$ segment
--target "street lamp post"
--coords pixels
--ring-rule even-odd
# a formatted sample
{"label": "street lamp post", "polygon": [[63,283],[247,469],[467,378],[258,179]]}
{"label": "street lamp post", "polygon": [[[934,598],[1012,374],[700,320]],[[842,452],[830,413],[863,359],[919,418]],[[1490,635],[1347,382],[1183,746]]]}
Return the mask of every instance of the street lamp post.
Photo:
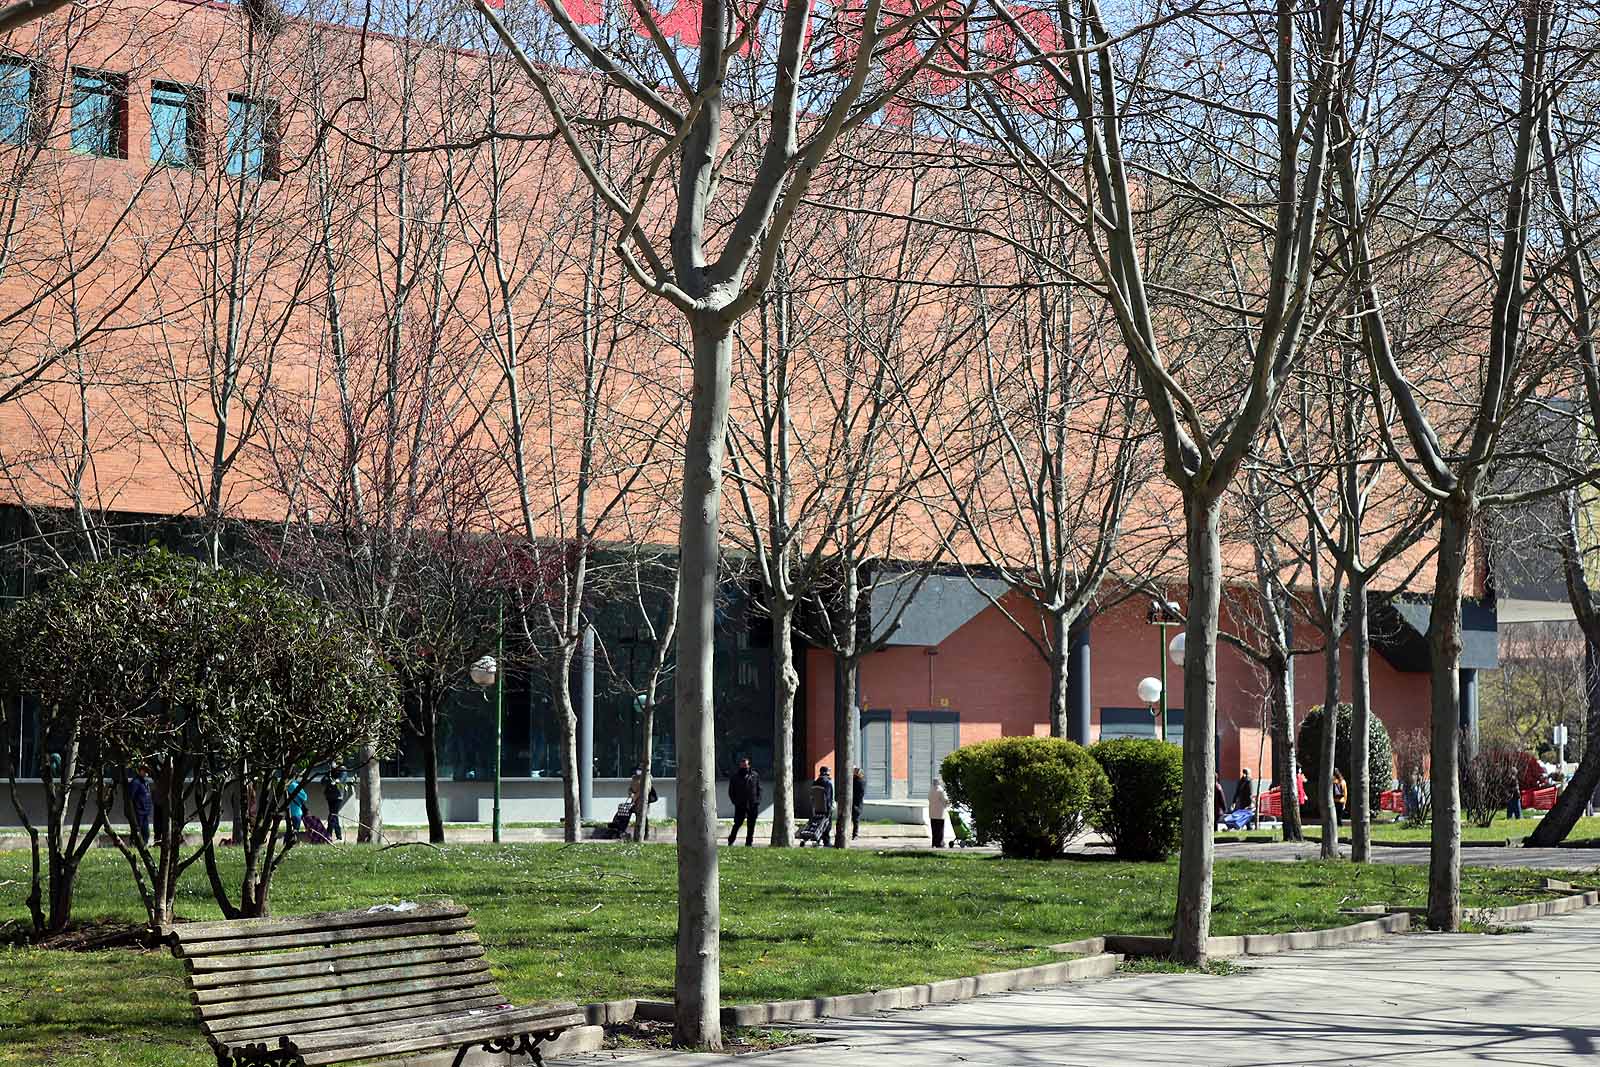
{"label": "street lamp post", "polygon": [[495,713],[492,820],[492,841],[500,844],[502,835],[502,755],[503,733],[503,679],[499,661],[503,658],[503,612],[501,632],[497,639],[496,657],[485,655],[473,663],[469,671],[471,679],[486,690],[492,684],[495,688]]}
{"label": "street lamp post", "polygon": [[1148,615],[1148,622],[1158,628],[1158,651],[1160,695],[1159,701],[1160,735],[1164,741],[1168,734],[1168,651],[1166,633],[1168,628],[1185,626],[1181,618],[1179,605],[1173,601],[1152,600]]}

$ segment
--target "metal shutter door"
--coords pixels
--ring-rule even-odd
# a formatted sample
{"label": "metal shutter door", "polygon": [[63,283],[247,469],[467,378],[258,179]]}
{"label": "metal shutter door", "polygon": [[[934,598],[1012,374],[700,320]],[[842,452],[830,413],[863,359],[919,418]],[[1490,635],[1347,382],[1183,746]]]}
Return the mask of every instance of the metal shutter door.
{"label": "metal shutter door", "polygon": [[865,796],[870,799],[884,799],[890,796],[891,755],[892,747],[890,719],[887,712],[869,712],[862,714],[862,765],[866,778]]}

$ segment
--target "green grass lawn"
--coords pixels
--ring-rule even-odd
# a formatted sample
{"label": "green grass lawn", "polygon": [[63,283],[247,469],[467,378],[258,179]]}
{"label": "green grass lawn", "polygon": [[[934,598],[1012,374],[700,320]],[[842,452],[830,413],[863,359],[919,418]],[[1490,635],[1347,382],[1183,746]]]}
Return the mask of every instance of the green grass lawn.
{"label": "green grass lawn", "polygon": [[[740,849],[723,852],[723,996],[727,1003],[861,991],[1014,967],[1054,959],[1047,945],[1104,932],[1169,932],[1177,865],[1093,861],[1025,862],[961,853]],[[273,887],[277,914],[364,906],[379,902],[450,898],[472,909],[506,995],[518,1002],[669,996],[673,960],[675,851],[668,846],[511,844],[397,848],[305,847],[295,851]],[[84,952],[0,947],[0,1065],[200,1067],[214,1062],[192,1021],[179,967],[166,953],[121,949]],[[1330,926],[1348,920],[1337,909],[1360,904],[1418,904],[1424,898],[1426,870],[1417,867],[1225,862],[1216,865],[1214,933],[1272,932]],[[78,918],[135,921],[142,915],[123,859],[112,850],[91,854],[76,900]],[[1534,897],[1541,872],[1468,869],[1463,872],[1466,904],[1480,906]],[[0,851],[0,921],[13,933],[25,923],[26,853]],[[188,920],[218,917],[198,864],[182,882],[177,913]]]}

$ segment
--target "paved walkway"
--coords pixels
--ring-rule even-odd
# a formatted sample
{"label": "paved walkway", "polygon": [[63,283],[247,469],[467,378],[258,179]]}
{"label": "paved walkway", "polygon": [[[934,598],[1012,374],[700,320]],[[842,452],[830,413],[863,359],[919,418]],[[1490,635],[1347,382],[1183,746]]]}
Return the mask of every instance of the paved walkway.
{"label": "paved walkway", "polygon": [[[762,1056],[764,1067],[923,1067],[927,1065],[1074,1067],[1151,1064],[1191,1067],[1338,1067],[1389,1064],[1426,1067],[1515,1063],[1519,1067],[1592,1067],[1600,1056],[1600,908],[1534,923],[1531,932],[1493,936],[1407,934],[1341,948],[1248,959],[1239,975],[1125,975],[1061,988],[988,997],[966,1003],[845,1020],[817,1027],[817,1034],[833,1040]],[[697,1067],[731,1062],[726,1057],[631,1053],[609,1057],[636,1067]]]}
{"label": "paved walkway", "polygon": [[[1531,848],[1503,847],[1464,847],[1462,851],[1463,863],[1470,866],[1576,870],[1592,870],[1600,866],[1600,849],[1584,848]],[[1318,858],[1320,847],[1317,843],[1229,843],[1216,845],[1216,859],[1231,859],[1289,861]],[[1425,865],[1429,864],[1429,848],[1373,846],[1372,856],[1375,863]],[[1348,859],[1349,845],[1341,845],[1341,853]]]}

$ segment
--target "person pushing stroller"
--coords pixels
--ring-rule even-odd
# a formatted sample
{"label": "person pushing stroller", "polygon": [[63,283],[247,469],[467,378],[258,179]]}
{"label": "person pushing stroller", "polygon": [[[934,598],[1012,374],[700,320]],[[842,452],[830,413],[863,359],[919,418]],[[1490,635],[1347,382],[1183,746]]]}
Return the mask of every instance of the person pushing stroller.
{"label": "person pushing stroller", "polygon": [[832,820],[835,798],[835,787],[829,768],[824,765],[811,787],[811,814],[805,827],[801,829],[798,836],[802,845],[807,841],[831,847],[832,841]]}

